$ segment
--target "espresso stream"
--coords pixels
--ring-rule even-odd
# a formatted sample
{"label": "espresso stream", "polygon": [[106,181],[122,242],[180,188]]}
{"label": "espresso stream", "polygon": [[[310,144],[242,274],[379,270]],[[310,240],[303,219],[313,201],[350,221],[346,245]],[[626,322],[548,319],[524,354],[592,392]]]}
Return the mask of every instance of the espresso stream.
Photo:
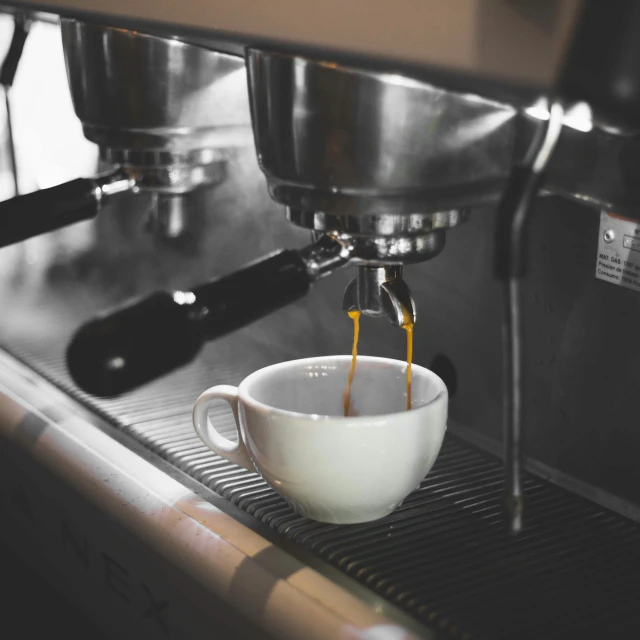
{"label": "espresso stream", "polygon": [[349,415],[350,397],[352,381],[354,376],[357,357],[357,350],[359,335],[359,329],[361,312],[358,310],[353,310],[348,312],[349,317],[352,318],[354,327],[354,334],[352,350],[352,359],[348,377],[347,386],[343,394],[344,414],[345,417]]}
{"label": "espresso stream", "polygon": [[[348,377],[347,386],[343,394],[344,416],[348,417],[351,400],[351,388],[355,372],[361,312],[358,310],[353,310],[348,312],[349,317],[353,320],[354,332],[352,351],[352,359]],[[412,385],[412,374],[411,370],[413,349],[413,336],[414,324],[411,315],[407,309],[403,307],[403,313],[404,323],[402,328],[407,332],[407,410],[410,410],[412,406],[411,391]]]}

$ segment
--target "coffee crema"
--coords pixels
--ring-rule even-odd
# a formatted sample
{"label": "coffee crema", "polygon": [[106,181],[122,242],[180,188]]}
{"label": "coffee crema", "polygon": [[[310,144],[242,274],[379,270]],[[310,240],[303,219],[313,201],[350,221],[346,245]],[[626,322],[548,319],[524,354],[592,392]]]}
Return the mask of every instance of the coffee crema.
{"label": "coffee crema", "polygon": [[[344,417],[348,417],[351,400],[351,388],[355,372],[359,334],[361,310],[352,310],[347,313],[353,321],[354,331],[352,350],[352,359],[350,367],[346,389],[343,394]],[[410,311],[405,307],[402,308],[404,322],[402,328],[406,331],[407,339],[407,369],[406,373],[407,389],[407,411],[412,408],[412,373],[411,369],[413,350],[413,337],[414,323]]]}

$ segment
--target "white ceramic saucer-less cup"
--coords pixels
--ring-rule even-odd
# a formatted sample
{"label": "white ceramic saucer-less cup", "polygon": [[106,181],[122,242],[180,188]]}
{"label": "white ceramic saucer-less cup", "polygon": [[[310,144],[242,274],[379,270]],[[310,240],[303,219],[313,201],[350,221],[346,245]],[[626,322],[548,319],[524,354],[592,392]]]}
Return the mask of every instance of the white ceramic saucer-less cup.
{"label": "white ceramic saucer-less cup", "polygon": [[[392,512],[424,478],[433,465],[440,450],[446,428],[448,395],[444,382],[430,370],[412,365],[412,410],[406,411],[406,362],[359,355],[352,390],[354,416],[344,417],[342,400],[351,361],[351,356],[329,356],[284,362],[253,372],[237,387],[221,385],[210,388],[199,397],[193,411],[194,426],[201,440],[217,454],[253,472],[257,472],[302,515],[319,521],[340,524],[358,523],[378,519]],[[239,433],[237,444],[217,432],[208,417],[209,405],[217,399],[225,399],[232,407]]]}

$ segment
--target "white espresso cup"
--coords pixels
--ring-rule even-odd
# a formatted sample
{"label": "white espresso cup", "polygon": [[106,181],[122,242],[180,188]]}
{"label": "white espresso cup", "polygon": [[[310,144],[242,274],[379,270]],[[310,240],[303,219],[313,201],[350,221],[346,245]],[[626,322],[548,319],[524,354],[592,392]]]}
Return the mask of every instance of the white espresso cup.
{"label": "white espresso cup", "polygon": [[[343,417],[343,398],[351,360],[351,356],[328,356],[286,362],[261,369],[246,377],[238,387],[223,385],[211,387],[198,398],[193,411],[193,421],[197,434],[212,451],[244,468],[258,473],[302,515],[319,521],[340,524],[367,522],[388,515],[420,484],[432,467],[440,450],[446,428],[448,393],[444,382],[434,373],[418,365],[412,365],[412,410],[406,410],[406,362],[359,355],[351,391],[353,416]],[[209,405],[219,399],[227,400],[233,410],[238,431],[238,443],[233,442],[219,433],[208,417]]]}

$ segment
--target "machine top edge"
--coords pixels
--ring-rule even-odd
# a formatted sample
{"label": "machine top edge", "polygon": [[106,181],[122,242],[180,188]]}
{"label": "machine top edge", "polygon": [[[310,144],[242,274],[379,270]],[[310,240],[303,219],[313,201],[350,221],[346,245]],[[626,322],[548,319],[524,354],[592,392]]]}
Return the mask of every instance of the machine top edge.
{"label": "machine top edge", "polygon": [[369,3],[366,21],[362,20],[359,3],[332,0],[322,3],[300,3],[293,0],[247,0],[240,4],[213,0],[204,4],[195,0],[185,0],[180,3],[148,3],[143,0],[11,0],[0,5],[0,11],[9,12],[23,11],[57,15],[126,28],[136,28],[155,35],[170,36],[226,53],[243,56],[245,47],[261,47],[312,55],[316,52],[354,65],[427,76],[431,82],[494,96],[498,99],[510,92],[536,94],[553,85],[582,0],[567,0],[548,3],[524,2],[487,5],[479,0],[464,0],[460,3],[450,3],[445,0],[430,0],[417,4],[411,0],[399,0],[393,3],[377,0]]}

